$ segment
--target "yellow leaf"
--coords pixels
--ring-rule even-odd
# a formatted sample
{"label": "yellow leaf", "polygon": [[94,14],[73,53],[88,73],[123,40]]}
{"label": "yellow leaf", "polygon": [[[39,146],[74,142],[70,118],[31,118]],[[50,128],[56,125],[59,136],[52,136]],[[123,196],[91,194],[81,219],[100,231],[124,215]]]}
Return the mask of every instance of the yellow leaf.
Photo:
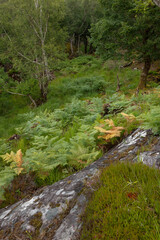
{"label": "yellow leaf", "polygon": [[106,130],[100,127],[94,127],[94,128],[102,133],[106,133]]}
{"label": "yellow leaf", "polygon": [[14,169],[15,173],[18,175],[25,169],[23,168],[18,168]]}
{"label": "yellow leaf", "polygon": [[105,121],[110,127],[114,127],[115,126],[113,120],[111,119],[112,120],[106,119]]}
{"label": "yellow leaf", "polygon": [[125,119],[129,122],[133,122],[136,118],[133,114],[129,114],[129,115],[125,113],[122,112],[121,115],[125,117]]}
{"label": "yellow leaf", "polygon": [[114,124],[113,120],[108,120],[108,119],[104,121],[108,124],[109,124],[110,127],[113,127],[109,130],[106,130],[101,127],[95,127],[95,129],[96,129],[102,133],[106,134],[102,136],[98,136],[98,139],[102,138],[106,140],[107,142],[111,140],[110,139],[114,138],[115,137],[120,137],[121,133],[121,131],[125,128],[121,127],[116,127]]}
{"label": "yellow leaf", "polygon": [[21,149],[17,151],[16,155],[16,159],[15,160],[18,168],[20,168],[23,162],[22,159],[22,153]]}
{"label": "yellow leaf", "polygon": [[15,173],[19,175],[22,171],[23,170],[22,165],[23,164],[22,153],[21,149],[16,152],[18,153],[14,153],[12,150],[10,154],[6,153],[5,155],[1,155],[1,156],[5,162],[6,161],[8,163],[10,163],[10,168],[14,169],[15,172],[17,172]]}

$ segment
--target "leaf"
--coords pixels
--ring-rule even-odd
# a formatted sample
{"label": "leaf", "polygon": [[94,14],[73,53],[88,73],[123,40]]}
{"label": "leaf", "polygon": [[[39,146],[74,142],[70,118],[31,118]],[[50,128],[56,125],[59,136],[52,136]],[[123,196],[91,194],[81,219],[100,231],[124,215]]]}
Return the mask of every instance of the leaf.
{"label": "leaf", "polygon": [[129,122],[133,122],[136,118],[133,114],[129,114],[129,115],[125,113],[122,112],[121,115],[124,116],[125,119]]}
{"label": "leaf", "polygon": [[111,119],[112,120],[106,119],[105,122],[109,124],[108,125],[111,127],[114,127],[115,126],[113,120]]}
{"label": "leaf", "polygon": [[106,130],[100,127],[94,127],[94,128],[102,133],[106,133]]}
{"label": "leaf", "polygon": [[120,137],[121,133],[121,131],[125,128],[121,127],[116,127],[114,124],[113,120],[107,120],[109,119],[105,120],[106,123],[111,127],[113,127],[109,130],[107,130],[101,127],[94,127],[95,129],[102,133],[104,133],[106,134],[102,136],[98,136],[98,139],[102,138],[106,140],[107,142],[111,141],[109,140],[115,137]]}
{"label": "leaf", "polygon": [[17,175],[18,173],[18,175],[23,171],[22,164],[23,164],[22,153],[21,149],[16,152],[18,153],[14,153],[12,150],[10,154],[6,153],[5,155],[1,155],[2,159],[8,163],[10,163],[10,168],[14,170]]}
{"label": "leaf", "polygon": [[16,160],[15,158],[17,165],[18,166],[16,167],[21,168],[23,162],[22,157],[22,153],[21,149],[17,151],[16,156]]}
{"label": "leaf", "polygon": [[138,193],[134,193],[131,192],[127,193],[127,197],[131,199],[136,200],[138,196]]}

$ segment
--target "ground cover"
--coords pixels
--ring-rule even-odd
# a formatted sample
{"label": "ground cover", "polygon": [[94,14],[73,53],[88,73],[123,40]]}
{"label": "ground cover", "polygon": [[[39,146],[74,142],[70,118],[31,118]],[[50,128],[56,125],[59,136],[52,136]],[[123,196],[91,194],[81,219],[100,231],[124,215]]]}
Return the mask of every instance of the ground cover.
{"label": "ground cover", "polygon": [[[100,157],[106,151],[121,140],[139,126],[143,124],[147,128],[153,128],[154,132],[158,134],[159,128],[158,121],[159,107],[160,101],[158,83],[154,83],[150,82],[150,87],[144,92],[135,95],[135,90],[139,80],[140,71],[129,68],[120,69],[121,63],[110,62],[106,63],[101,60],[91,56],[83,56],[65,63],[63,66],[59,66],[62,75],[57,71],[57,76],[56,80],[50,83],[49,90],[48,101],[44,104],[35,109],[28,110],[28,107],[23,106],[18,107],[23,98],[16,98],[15,107],[10,109],[10,113],[2,116],[0,120],[1,137],[0,142],[0,164],[1,190],[0,195],[2,202],[1,207],[11,203],[24,196],[25,176],[33,181],[33,189],[43,186],[51,184],[83,168]],[[20,138],[10,141],[9,139],[12,134],[17,134]],[[19,184],[16,189],[12,186],[18,182],[17,178],[21,179]],[[117,85],[117,78],[121,88],[116,93]],[[9,196],[12,190],[12,197]],[[13,179],[15,179],[10,186],[10,184]],[[17,113],[14,112],[17,108]]]}
{"label": "ground cover", "polygon": [[117,165],[112,165],[105,170],[104,171],[101,176],[96,190],[91,198],[86,210],[85,215],[83,218],[83,229],[81,239],[89,239],[87,240],[100,239],[108,240],[115,239],[121,239],[126,240],[131,239],[135,240],[142,239],[159,239],[160,237],[159,227],[160,211],[160,193],[159,189],[160,177],[160,173],[158,169],[150,168],[140,163],[136,164],[126,163],[121,163]]}

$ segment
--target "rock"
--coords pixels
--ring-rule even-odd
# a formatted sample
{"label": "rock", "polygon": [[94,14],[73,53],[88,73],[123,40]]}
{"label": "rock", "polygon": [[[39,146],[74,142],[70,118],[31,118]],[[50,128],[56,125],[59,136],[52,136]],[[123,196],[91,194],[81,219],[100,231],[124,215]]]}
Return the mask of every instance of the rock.
{"label": "rock", "polygon": [[111,163],[119,161],[135,161],[140,160],[149,165],[159,167],[160,163],[160,138],[153,136],[150,130],[146,131],[138,129],[121,143],[112,149],[101,158],[84,169],[50,186],[45,187],[39,190],[29,199],[24,199],[9,207],[0,210],[0,239],[11,240],[9,239],[16,240],[20,239],[23,240],[35,239],[52,240],[75,240],[79,239],[79,234],[82,226],[81,217],[91,194],[94,190],[92,186],[98,179],[102,169],[110,165]]}

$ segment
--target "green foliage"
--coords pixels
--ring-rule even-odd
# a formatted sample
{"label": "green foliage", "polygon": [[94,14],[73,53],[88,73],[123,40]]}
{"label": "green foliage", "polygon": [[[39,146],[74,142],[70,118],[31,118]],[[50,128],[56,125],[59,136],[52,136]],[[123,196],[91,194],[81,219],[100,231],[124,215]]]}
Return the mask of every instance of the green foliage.
{"label": "green foliage", "polygon": [[0,180],[1,178],[0,185],[0,200],[5,200],[4,195],[3,196],[5,189],[5,187],[9,187],[8,186],[13,179],[16,175],[14,170],[9,167],[6,166],[3,170],[0,171]]}
{"label": "green foliage", "polygon": [[70,102],[75,98],[82,98],[98,96],[104,92],[106,87],[106,82],[103,76],[98,76],[94,77],[93,75],[89,77],[87,76],[74,78],[70,76],[70,78],[65,78],[57,80],[57,82],[52,82],[49,87],[48,102],[42,106],[42,109],[46,109],[55,110],[53,109],[58,108],[62,105],[63,106],[65,102]]}
{"label": "green foliage", "polygon": [[159,209],[160,199],[160,175],[159,170],[153,169],[141,164],[124,164],[112,165],[105,170],[100,178],[100,181],[97,187],[98,189],[93,195],[87,207],[83,221],[84,221],[81,239],[97,239],[95,240],[103,239],[107,240],[112,239],[121,239],[125,240],[130,239],[159,239],[160,235],[158,228],[159,224],[160,208]]}
{"label": "green foliage", "polygon": [[76,73],[83,72],[83,73],[87,70],[92,71],[96,69],[100,68],[103,62],[102,59],[98,58],[93,57],[95,56],[88,55],[82,56],[84,55],[77,57],[70,60],[66,60],[59,63],[57,66],[56,70],[58,70],[62,72],[63,74],[68,73],[74,74]]}
{"label": "green foliage", "polygon": [[38,83],[38,80],[36,79],[28,79],[28,80],[21,82],[19,83],[21,84],[17,84],[16,89],[16,91],[20,93],[29,96],[27,95],[31,95],[34,100],[37,101],[40,99],[40,91]]}
{"label": "green foliage", "polygon": [[42,175],[37,173],[35,180],[36,183],[39,187],[53,184],[54,183],[59,181],[59,180],[64,178],[68,176],[69,174],[67,170],[63,169],[62,170],[59,166],[58,168],[54,168],[53,170],[49,171]]}
{"label": "green foliage", "polygon": [[123,95],[118,94],[114,94],[106,100],[106,104],[109,104],[108,110],[109,108],[109,113],[110,113],[114,114],[115,111],[115,114],[124,110],[126,108],[131,104],[132,100],[129,99],[127,100],[125,95],[121,94]]}
{"label": "green foliage", "polygon": [[[51,184],[86,166],[97,159],[103,154],[101,150],[106,149],[120,140],[140,125],[139,120],[143,118],[139,115],[145,112],[149,113],[153,106],[158,108],[160,101],[158,88],[135,96],[133,90],[137,84],[139,76],[139,71],[128,69],[118,69],[122,62],[114,62],[108,61],[102,65],[101,60],[90,56],[84,56],[67,62],[71,63],[71,72],[75,68],[79,69],[77,74],[58,78],[49,85],[48,101],[43,105],[26,113],[27,109],[23,107],[26,103],[22,102],[24,98],[17,96],[6,96],[12,107],[4,117],[0,116],[0,130],[1,134],[0,149],[0,155],[4,155],[8,152],[16,152],[21,148],[23,155],[23,169],[24,173],[32,172],[36,177],[36,183],[40,186],[47,184]],[[115,126],[125,128],[120,137],[112,139],[109,143],[104,139],[98,139],[99,133],[94,127],[103,124],[105,118],[113,119]],[[36,80],[30,78],[29,82],[15,83],[19,90],[25,94],[31,93],[36,99],[39,93]],[[121,114],[122,111],[127,114],[132,114],[139,118],[132,122],[127,121]],[[117,73],[120,79],[121,92],[115,94],[117,78]],[[0,157],[0,172],[5,170],[5,166],[10,167]],[[20,140],[5,141],[14,134],[20,135]],[[104,107],[104,103],[108,105],[108,114],[102,119]],[[8,80],[7,74],[4,78],[7,84],[12,80]],[[67,68],[64,67],[64,73]],[[95,69],[92,65],[94,65],[95,60]],[[2,177],[4,178],[5,171]],[[8,121],[10,125],[8,128]],[[5,185],[7,188],[7,181]]]}
{"label": "green foliage", "polygon": [[91,32],[91,41],[96,49],[96,53],[101,56],[105,59],[115,59],[136,60],[144,62],[144,66],[139,85],[139,88],[142,89],[146,87],[146,83],[149,70],[152,62],[160,59],[160,37],[160,30],[158,26],[160,25],[160,13],[159,8],[151,4],[145,4],[145,1],[129,0],[112,0],[114,1],[106,0],[100,0],[101,6],[102,4],[104,14],[101,18],[97,23],[92,25]]}
{"label": "green foliage", "polygon": [[[59,166],[63,167],[75,165],[79,165],[79,168],[84,165],[86,165],[97,158],[100,154],[100,152],[96,150],[96,137],[97,131],[93,129],[93,125],[100,117],[100,111],[102,111],[102,100],[100,99],[93,98],[90,106],[86,101],[74,100],[71,104],[67,104],[64,109],[58,109],[51,113],[47,112],[43,112],[36,116],[25,124],[24,127],[17,129],[17,132],[26,139],[30,140],[30,148],[26,152],[24,158],[24,168],[28,170],[44,172],[49,171],[58,167]],[[78,163],[78,159],[84,161],[84,163]],[[99,107],[101,103],[101,110]]]}
{"label": "green foliage", "polygon": [[[92,27],[92,40],[93,44],[97,47],[97,52],[101,54],[106,58],[111,58],[119,57],[124,55],[126,59],[127,58],[136,58],[144,60],[145,58],[149,56],[151,60],[159,58],[159,55],[157,51],[160,47],[158,39],[159,32],[158,23],[160,14],[159,12],[159,8],[152,5],[148,5],[144,12],[136,9],[142,9],[136,4],[143,1],[129,1],[123,0],[108,1],[100,0],[101,4],[104,10],[104,14],[100,21],[96,25]],[[142,31],[139,30],[142,29]]]}
{"label": "green foliage", "polygon": [[[12,59],[12,66],[20,73],[21,79],[25,80],[32,79],[28,84],[23,84],[24,89],[23,90],[26,91],[33,86],[33,79],[36,79],[37,83],[32,88],[32,92],[39,86],[39,90],[36,96],[37,98],[40,92],[41,92],[42,101],[46,100],[46,96],[47,94],[49,81],[53,78],[53,74],[51,74],[50,70],[55,59],[64,58],[65,41],[67,36],[66,30],[61,23],[65,14],[64,10],[65,8],[63,0],[48,1],[41,1],[35,2],[31,0],[24,2],[18,0],[14,0],[11,2],[8,0],[1,4],[0,15],[0,20],[3,27],[0,34],[3,35],[3,42],[7,43],[0,54],[0,58],[4,59],[4,56],[7,55],[8,59]],[[21,87],[19,87],[22,91]]]}
{"label": "green foliage", "polygon": [[[67,52],[68,52],[70,56],[76,56],[84,52],[87,53],[89,52],[88,41],[88,39],[90,35],[89,28],[90,30],[91,23],[93,23],[98,19],[100,14],[101,14],[99,6],[99,2],[96,0],[67,0],[66,2],[65,0],[66,8],[66,15],[64,19],[64,24],[67,28],[68,33],[69,37],[67,47]],[[82,42],[84,43],[84,51],[81,47]],[[71,44],[72,42],[72,46],[71,48]]]}
{"label": "green foliage", "polygon": [[144,121],[142,127],[144,127],[146,129],[152,129],[153,133],[158,134],[160,134],[160,106],[157,106],[153,107],[151,108],[153,109],[149,110],[151,111],[142,115],[141,116],[142,120]]}

